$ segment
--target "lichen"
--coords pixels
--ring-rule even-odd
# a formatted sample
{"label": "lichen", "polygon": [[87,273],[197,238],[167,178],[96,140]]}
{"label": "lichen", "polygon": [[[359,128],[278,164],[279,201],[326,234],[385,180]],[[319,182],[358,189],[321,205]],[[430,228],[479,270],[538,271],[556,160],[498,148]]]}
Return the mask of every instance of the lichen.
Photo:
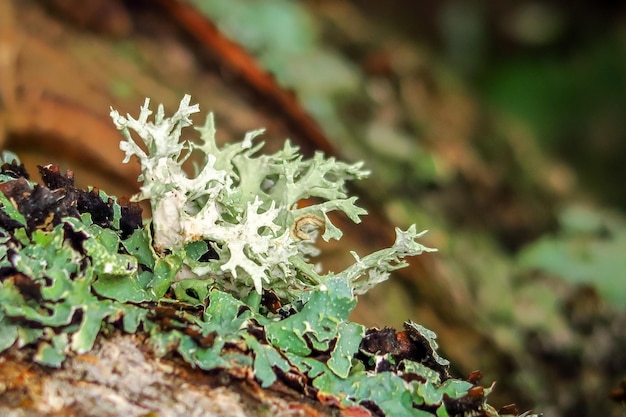
{"label": "lichen", "polygon": [[[330,277],[317,274],[308,261],[317,252],[313,246],[320,228],[324,240],[339,239],[343,233],[329,220],[328,212],[339,210],[358,223],[365,210],[355,205],[356,198],[347,196],[345,184],[350,180],[363,178],[368,174],[359,163],[350,165],[325,157],[319,152],[311,159],[304,159],[287,140],[282,150],[274,154],[255,156],[263,145],[253,142],[263,131],[259,130],[248,133],[241,142],[228,144],[220,149],[216,143],[213,116],[209,114],[203,127],[198,128],[200,141],[181,140],[183,128],[191,125],[190,115],[199,111],[197,105],[190,105],[190,97],[185,95],[175,115],[165,118],[163,107],[159,106],[153,121],[147,99],[137,119],[111,111],[111,116],[124,138],[119,147],[126,153],[125,163],[134,155],[141,164],[141,191],[134,200],[149,200],[153,211],[154,243],[157,251],[180,249],[191,243],[203,241],[218,255],[206,262],[187,262],[179,277],[209,279],[240,297],[246,296],[252,286],[258,294],[268,287],[283,300],[292,301],[302,293],[322,285]],[[398,231],[400,240],[387,259],[383,256],[358,259],[354,266],[338,275],[352,283],[356,293],[362,293],[387,277],[396,256],[413,256],[429,249],[413,241],[419,236],[412,227],[407,233]],[[194,177],[188,177],[182,166],[194,151],[199,152],[201,164]],[[306,199],[315,199],[305,206],[297,205]],[[131,135],[133,130],[142,142],[136,142]]]}
{"label": "lichen", "polygon": [[[346,182],[367,176],[360,164],[346,164],[319,154],[305,160],[289,142],[277,154],[257,155],[263,143],[253,144],[260,131],[248,133],[241,142],[217,147],[212,115],[199,130],[200,141],[181,140],[182,128],[192,125],[189,116],[199,110],[186,95],[176,113],[168,119],[160,105],[152,122],[147,99],[137,119],[110,111],[124,138],[119,147],[126,153],[125,163],[134,155],[141,163],[141,191],[133,200],[149,199],[154,217],[141,223],[137,204],[124,204],[96,189],[85,191],[74,189],[72,173],[61,175],[57,166],[39,167],[46,187],[31,182],[13,154],[4,155],[0,183],[0,352],[34,346],[33,360],[45,366],[60,367],[67,356],[90,351],[102,330],[144,334],[156,357],[176,354],[195,367],[207,370],[219,369],[256,380],[262,387],[271,387],[279,378],[307,395],[342,406],[362,405],[377,413],[396,416],[495,416],[499,414],[485,401],[491,389],[449,376],[448,361],[437,354],[436,334],[413,322],[407,322],[404,331],[369,329],[348,320],[358,296],[389,277],[391,271],[406,266],[405,258],[432,250],[415,241],[422,236],[413,225],[405,231],[397,229],[394,246],[363,257],[353,253],[356,262],[342,272],[322,274],[312,262],[317,253],[316,238],[339,239],[342,235],[327,214],[338,210],[357,223],[365,213],[346,192]],[[181,167],[195,153],[201,157],[195,176],[188,176]],[[134,131],[141,143],[132,138]]]}

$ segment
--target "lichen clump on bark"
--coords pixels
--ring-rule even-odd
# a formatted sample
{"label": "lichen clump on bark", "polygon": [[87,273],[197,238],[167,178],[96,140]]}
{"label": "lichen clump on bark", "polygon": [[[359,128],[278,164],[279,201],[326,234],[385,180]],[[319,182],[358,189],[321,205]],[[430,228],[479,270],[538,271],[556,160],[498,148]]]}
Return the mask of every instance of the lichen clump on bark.
{"label": "lichen clump on bark", "polygon": [[[311,159],[304,159],[288,141],[275,155],[256,155],[263,144],[253,142],[262,131],[249,132],[241,142],[218,147],[212,115],[199,129],[199,141],[181,140],[183,129],[191,125],[190,115],[199,110],[186,95],[174,115],[167,118],[161,105],[152,120],[147,99],[137,119],[110,111],[124,138],[119,147],[126,153],[125,163],[135,156],[141,164],[141,191],[133,200],[150,200],[153,218],[142,222],[138,204],[115,199],[96,189],[85,191],[75,189],[71,172],[63,176],[56,166],[39,167],[45,186],[32,183],[14,155],[4,155],[0,183],[0,351],[34,347],[34,361],[46,366],[60,367],[67,356],[88,352],[103,329],[144,334],[157,357],[175,353],[194,366],[208,370],[219,370],[247,376],[267,388],[280,379],[311,397],[329,400],[340,407],[362,405],[376,414],[395,416],[499,416],[485,400],[491,389],[480,387],[475,378],[467,381],[450,377],[448,361],[437,354],[436,334],[409,320],[403,331],[368,329],[347,319],[361,294],[388,278],[392,271],[407,265],[404,258],[433,250],[416,242],[422,234],[413,225],[405,231],[397,228],[394,246],[363,257],[353,253],[355,264],[341,272],[323,274],[312,261],[318,252],[315,243],[319,234],[325,240],[341,238],[342,232],[332,223],[327,213],[338,210],[357,223],[365,212],[346,191],[346,182],[367,176],[360,164],[346,164],[318,153]],[[196,156],[196,174],[189,177],[181,167]]]}

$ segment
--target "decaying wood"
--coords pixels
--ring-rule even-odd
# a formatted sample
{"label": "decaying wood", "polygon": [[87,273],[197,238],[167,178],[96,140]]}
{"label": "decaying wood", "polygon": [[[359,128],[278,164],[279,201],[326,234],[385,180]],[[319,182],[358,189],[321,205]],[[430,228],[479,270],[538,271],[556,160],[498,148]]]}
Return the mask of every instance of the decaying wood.
{"label": "decaying wood", "polygon": [[117,335],[109,338],[101,337],[93,350],[89,353],[76,356],[66,361],[62,369],[50,370],[32,363],[23,352],[13,352],[0,358],[0,415],[4,417],[86,417],[90,416],[107,417],[132,416],[157,417],[246,417],[261,416],[284,417],[329,417],[333,416],[364,417],[370,415],[367,411],[359,409],[338,410],[322,406],[283,386],[275,385],[276,389],[262,390],[253,382],[224,373],[209,373],[190,368],[184,362],[171,359],[155,359],[144,345],[141,337]]}

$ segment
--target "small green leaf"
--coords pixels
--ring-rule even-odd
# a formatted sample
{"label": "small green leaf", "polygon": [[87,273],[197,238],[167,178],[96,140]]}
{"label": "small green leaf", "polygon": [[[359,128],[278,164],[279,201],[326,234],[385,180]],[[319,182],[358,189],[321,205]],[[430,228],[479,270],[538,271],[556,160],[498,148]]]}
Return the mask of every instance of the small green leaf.
{"label": "small green leaf", "polygon": [[132,334],[136,332],[139,326],[142,322],[145,323],[148,311],[147,309],[137,307],[130,305],[123,305],[123,328],[126,333]]}
{"label": "small green leaf", "polygon": [[203,321],[199,323],[205,332],[209,332],[214,331],[221,335],[235,335],[244,328],[251,315],[249,309],[240,301],[236,299],[230,294],[214,289],[209,293],[209,305],[205,311],[203,317]]}
{"label": "small green leaf", "polygon": [[434,385],[439,385],[441,379],[440,374],[436,371],[418,362],[407,360],[403,360],[400,364],[400,368],[404,374],[414,374],[418,375],[423,378],[427,381]]}
{"label": "small green leaf", "polygon": [[428,405],[438,405],[442,403],[443,396],[442,392],[438,390],[436,386],[428,381],[424,382],[418,382],[417,381],[415,391],[418,397],[424,403]]}
{"label": "small green leaf", "polygon": [[440,385],[437,389],[437,391],[450,397],[451,398],[460,398],[466,395],[469,389],[474,386],[469,382],[457,379],[448,379]]}
{"label": "small green leaf", "polygon": [[190,278],[178,282],[173,285],[173,287],[176,299],[192,305],[203,305],[209,294],[212,289],[212,281],[207,279],[196,279]]}
{"label": "small green leaf", "polygon": [[2,314],[0,312],[0,353],[11,347],[18,339],[18,326],[10,321],[7,317],[2,317]]}
{"label": "small green leaf", "polygon": [[132,256],[118,253],[119,240],[116,234],[112,232],[95,225],[87,226],[81,223],[79,219],[68,217],[63,220],[76,232],[82,233],[85,238],[82,242],[83,249],[91,260],[92,268],[96,275],[104,274],[109,275],[131,275],[137,272],[138,267],[136,258]]}
{"label": "small green leaf", "polygon": [[136,272],[138,268],[136,258],[129,255],[119,254],[116,252],[109,252],[106,247],[98,242],[97,240],[88,238],[83,242],[83,246],[89,257],[91,258],[94,271],[97,275],[103,274],[125,276],[131,275]]}
{"label": "small green leaf", "polygon": [[187,362],[206,370],[222,368],[229,368],[231,365],[227,359],[222,353],[222,349],[226,341],[221,337],[216,337],[213,344],[209,347],[200,347],[195,340],[186,335],[182,335],[178,344],[177,349],[180,354]]}
{"label": "small green leaf", "polygon": [[119,250],[120,241],[117,233],[109,229],[105,229],[95,225],[90,225],[88,229],[92,237],[96,239],[98,243],[100,243],[107,252],[112,253],[117,253]]}
{"label": "small green leaf", "polygon": [[152,279],[148,285],[148,289],[155,299],[158,299],[164,296],[167,291],[170,287],[177,273],[181,268],[183,261],[180,250],[163,258],[159,258],[155,263],[154,272]]}
{"label": "small green leaf", "polygon": [[126,239],[122,240],[122,244],[128,253],[136,258],[139,264],[144,265],[151,269],[154,269],[155,261],[158,258],[151,244],[151,239],[149,231],[147,228],[140,228],[134,230],[132,235]]}
{"label": "small green leaf", "polygon": [[341,322],[337,329],[337,340],[334,348],[331,353],[331,356],[326,365],[337,375],[342,378],[346,378],[349,374],[352,364],[353,355],[358,351],[360,343],[364,335],[365,331],[364,327],[355,323],[347,322]]}
{"label": "small green leaf", "polygon": [[273,367],[277,367],[286,373],[291,368],[290,363],[273,347],[265,344],[261,344],[258,340],[248,334],[243,334],[243,338],[250,349],[252,349],[254,353],[254,374],[261,382],[261,386],[266,388],[272,385],[276,379],[276,374]]}
{"label": "small green leaf", "polygon": [[26,232],[25,228],[19,228],[14,231],[13,236],[15,239],[23,245],[27,245],[30,243],[30,239],[27,233]]}
{"label": "small green leaf", "polygon": [[92,348],[104,318],[116,312],[111,303],[106,300],[102,301],[98,300],[91,292],[89,278],[81,278],[76,280],[74,290],[67,299],[67,303],[78,309],[82,309],[82,320],[77,331],[72,336],[71,348],[74,352],[81,353],[87,352]]}
{"label": "small green leaf", "polygon": [[436,341],[437,337],[436,333],[429,329],[412,321],[408,321],[403,325],[413,339],[421,342],[426,341],[430,350],[428,353],[441,367],[446,373],[449,366],[449,361],[441,356],[437,353],[438,345]]}
{"label": "small green leaf", "polygon": [[[0,209],[6,214],[13,220],[18,222],[23,225],[26,225],[26,221],[24,217],[7,197],[4,193],[0,192]],[[11,180],[15,180],[12,177]]]}
{"label": "small green leaf", "polygon": [[303,356],[310,354],[311,350],[308,346],[305,334],[315,349],[322,351],[328,350],[330,343],[338,334],[338,326],[345,321],[356,304],[356,299],[352,294],[349,284],[345,280],[337,279],[330,279],[324,287],[312,292],[307,303],[303,306],[301,311],[283,320],[269,323],[266,327],[267,337],[271,344],[284,351]]}
{"label": "small green leaf", "polygon": [[18,348],[32,344],[43,337],[44,331],[43,329],[35,328],[23,327],[19,327],[18,330],[18,345],[17,343]]}
{"label": "small green leaf", "polygon": [[33,359],[37,362],[41,364],[57,368],[61,367],[62,363],[65,359],[66,355],[65,351],[68,344],[68,335],[63,333],[52,336],[51,343],[47,342],[41,342]]}
{"label": "small green leaf", "polygon": [[42,324],[40,325],[55,327],[67,325],[71,322],[73,315],[77,308],[76,306],[72,306],[67,303],[46,303],[38,308],[27,304],[18,303],[16,304],[10,304],[2,306],[6,315],[10,317],[19,317]]}
{"label": "small green leaf", "polygon": [[158,357],[162,357],[178,348],[180,342],[183,336],[181,332],[174,330],[165,332],[163,331],[158,331],[158,327],[153,327],[150,333],[149,345]]}
{"label": "small green leaf", "polygon": [[207,253],[209,249],[207,242],[201,240],[199,241],[194,241],[187,244],[185,248],[186,257],[191,260],[198,261],[203,255]]}
{"label": "small green leaf", "polygon": [[[92,286],[94,291],[99,295],[103,297],[112,299],[122,303],[129,302],[138,303],[148,301],[154,301],[158,299],[148,292],[145,287],[137,277],[119,276],[105,274],[101,274]],[[151,279],[152,273],[145,271],[141,275]]]}
{"label": "small green leaf", "polygon": [[101,198],[103,202],[108,203],[111,199],[113,203],[111,207],[113,211],[112,225],[116,230],[120,230],[121,208],[117,202],[115,197],[111,197],[104,192],[103,190],[99,190],[98,193],[99,197]]}
{"label": "small green leaf", "polygon": [[448,413],[446,408],[444,404],[442,404],[437,408],[436,415],[438,417],[450,417],[449,413]]}

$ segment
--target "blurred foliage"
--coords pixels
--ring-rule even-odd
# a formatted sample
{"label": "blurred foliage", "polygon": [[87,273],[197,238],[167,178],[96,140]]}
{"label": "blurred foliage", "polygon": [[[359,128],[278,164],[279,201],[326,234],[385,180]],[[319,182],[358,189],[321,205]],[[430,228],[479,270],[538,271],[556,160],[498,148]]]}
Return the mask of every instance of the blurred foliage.
{"label": "blurred foliage", "polygon": [[622,163],[626,151],[626,41],[624,35],[616,31],[586,42],[566,56],[542,54],[542,56],[522,55],[496,64],[485,74],[483,89],[487,102],[503,114],[521,120],[531,128],[540,145],[546,150],[570,163],[577,170],[580,183],[608,204],[617,204],[622,210],[626,208],[626,192],[622,180],[626,175],[626,166]]}
{"label": "blurred foliage", "polygon": [[264,68],[272,72],[280,83],[296,92],[300,100],[314,116],[324,121],[324,128],[335,134],[341,134],[341,123],[337,116],[337,110],[333,100],[343,92],[353,90],[359,81],[358,76],[350,62],[337,55],[330,52],[321,46],[318,24],[301,5],[285,0],[275,0],[264,2],[246,0],[235,2],[224,0],[192,0],[191,2],[201,11],[211,17],[222,31],[255,55]]}
{"label": "blurred foliage", "polygon": [[582,207],[571,207],[563,211],[560,218],[561,227],[557,235],[544,236],[522,250],[519,255],[519,261],[522,266],[558,276],[572,283],[595,286],[601,296],[618,308],[626,308],[626,286],[623,279],[623,274],[626,269],[626,223],[623,216],[601,210]]}

